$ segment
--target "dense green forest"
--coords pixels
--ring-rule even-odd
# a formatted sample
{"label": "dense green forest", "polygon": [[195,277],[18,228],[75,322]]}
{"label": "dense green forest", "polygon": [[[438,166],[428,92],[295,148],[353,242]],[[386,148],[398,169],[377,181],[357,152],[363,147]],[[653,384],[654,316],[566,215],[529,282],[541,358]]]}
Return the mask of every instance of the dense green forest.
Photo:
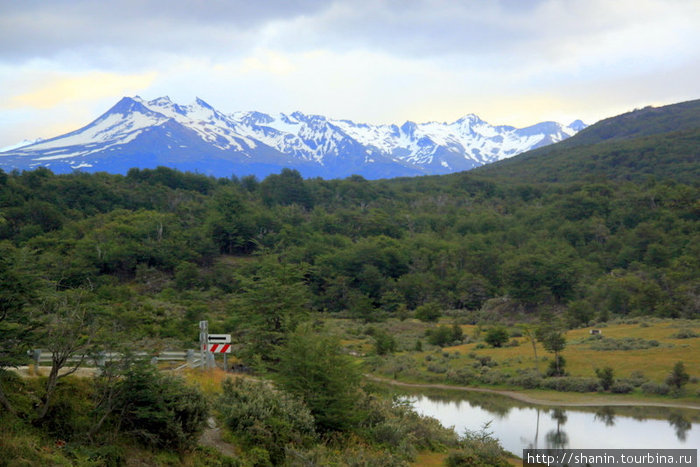
{"label": "dense green forest", "polygon": [[[288,420],[285,433],[300,447],[319,433],[342,432],[366,426],[367,418],[353,419],[361,398],[353,392],[336,407],[310,404],[313,389],[294,379],[302,355],[314,355],[331,366],[311,369],[321,375],[343,362],[342,352],[333,338],[321,347],[306,345],[314,328],[302,323],[319,313],[371,322],[413,316],[429,319],[457,310],[471,321],[530,320],[543,314],[559,316],[570,328],[625,315],[700,319],[700,254],[698,176],[698,129],[571,146],[560,155],[552,149],[540,157],[528,155],[482,170],[445,176],[369,181],[357,176],[341,180],[305,179],[288,169],[259,181],[253,177],[217,179],[163,168],[129,171],[126,176],[102,173],[55,175],[46,169],[0,174],[0,403],[9,412],[21,412],[28,402],[7,391],[14,384],[4,369],[27,361],[26,349],[41,347],[62,356],[98,349],[190,348],[196,346],[198,320],[209,319],[211,332],[233,332],[243,365],[274,374],[293,399],[279,401],[280,420]],[[126,370],[122,384],[143,390],[145,384],[171,384],[146,371]],[[34,415],[37,421],[51,416],[52,377]],[[189,417],[203,418],[197,399],[184,389]],[[362,413],[397,420],[392,408],[371,407]],[[225,397],[236,397],[261,390],[229,385]],[[270,443],[268,462],[281,463],[285,455]],[[357,387],[348,369],[349,381],[339,377],[331,383]],[[187,445],[184,434],[163,442]],[[315,423],[303,425],[306,412]]]}
{"label": "dense green forest", "polygon": [[18,291],[6,300],[46,301],[46,296],[67,296],[76,290],[97,309],[123,324],[133,338],[167,337],[189,342],[197,336],[191,324],[204,317],[228,321],[240,332],[265,309],[297,316],[307,311],[338,313],[369,320],[428,306],[479,311],[495,299],[508,305],[487,310],[531,313],[546,307],[567,314],[573,326],[604,315],[653,315],[665,317],[698,317],[698,188],[693,184],[650,178],[641,183],[608,181],[538,184],[496,181],[469,172],[452,176],[370,182],[358,177],[332,181],[303,179],[291,169],[264,179],[217,179],[161,168],[153,170],[133,170],[126,176],[99,174],[52,175],[47,169],[0,175],[0,200],[4,274]]}

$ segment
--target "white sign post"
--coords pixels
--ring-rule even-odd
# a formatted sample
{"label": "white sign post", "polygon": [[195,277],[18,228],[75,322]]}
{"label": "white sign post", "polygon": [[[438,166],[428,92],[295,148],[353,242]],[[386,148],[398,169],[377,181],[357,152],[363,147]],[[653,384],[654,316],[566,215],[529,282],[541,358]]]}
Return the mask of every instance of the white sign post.
{"label": "white sign post", "polygon": [[199,322],[200,336],[199,335],[200,348],[200,367],[203,369],[209,367],[208,350],[208,321],[203,320]]}
{"label": "white sign post", "polygon": [[223,353],[224,360],[223,364],[225,372],[227,369],[227,354],[231,352],[231,334],[208,334],[208,351],[214,354],[219,353]]}

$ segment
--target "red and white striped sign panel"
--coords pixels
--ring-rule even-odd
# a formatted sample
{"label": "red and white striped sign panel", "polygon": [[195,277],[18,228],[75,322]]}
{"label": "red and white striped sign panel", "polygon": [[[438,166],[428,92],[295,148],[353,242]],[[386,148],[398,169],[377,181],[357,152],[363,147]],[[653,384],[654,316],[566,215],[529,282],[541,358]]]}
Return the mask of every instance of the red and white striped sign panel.
{"label": "red and white striped sign panel", "polygon": [[209,352],[216,353],[231,353],[231,344],[225,343],[223,344],[209,344],[208,347]]}

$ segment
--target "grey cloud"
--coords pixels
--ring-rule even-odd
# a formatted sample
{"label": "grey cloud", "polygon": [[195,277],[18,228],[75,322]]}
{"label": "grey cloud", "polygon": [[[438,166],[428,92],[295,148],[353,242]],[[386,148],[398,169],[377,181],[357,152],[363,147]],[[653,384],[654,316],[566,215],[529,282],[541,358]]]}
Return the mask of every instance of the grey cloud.
{"label": "grey cloud", "polygon": [[321,0],[291,1],[279,0],[253,1],[244,0],[230,1],[221,0],[195,1],[180,0],[156,1],[128,0],[114,1],[61,0],[49,2],[37,0],[22,1],[2,0],[0,4],[0,60],[17,61],[35,58],[51,58],[73,50],[129,49],[178,53],[199,50],[203,53],[245,46],[255,40],[255,30],[268,22],[313,14],[326,7],[329,3]]}

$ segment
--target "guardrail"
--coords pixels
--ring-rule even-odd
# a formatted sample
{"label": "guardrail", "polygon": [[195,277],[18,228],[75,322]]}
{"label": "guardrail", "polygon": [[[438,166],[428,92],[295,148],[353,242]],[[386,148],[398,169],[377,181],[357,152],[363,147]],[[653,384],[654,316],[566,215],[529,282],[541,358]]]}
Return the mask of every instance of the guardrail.
{"label": "guardrail", "polygon": [[[187,363],[180,368],[184,368],[185,366],[194,367],[201,365],[200,351],[190,349],[183,351],[165,351],[156,353],[150,352],[134,352],[129,355],[139,358],[151,359],[151,363],[156,364],[162,361],[167,362],[186,361]],[[87,364],[94,363],[95,366],[101,367],[108,361],[120,360],[124,354],[115,352],[99,352],[99,353],[82,356],[78,355],[69,358],[68,362],[78,362],[82,360]],[[36,365],[49,364],[52,362],[52,355],[49,351],[40,349],[28,350],[28,354]]]}

